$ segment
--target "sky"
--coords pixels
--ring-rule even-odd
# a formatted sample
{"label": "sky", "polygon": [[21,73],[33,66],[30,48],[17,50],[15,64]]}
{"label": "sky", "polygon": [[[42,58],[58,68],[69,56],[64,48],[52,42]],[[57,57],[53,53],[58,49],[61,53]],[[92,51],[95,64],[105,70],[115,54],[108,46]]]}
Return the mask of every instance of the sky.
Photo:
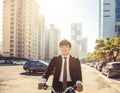
{"label": "sky", "polygon": [[[99,0],[36,0],[40,7],[38,8],[40,8],[39,12],[45,17],[45,21],[48,28],[50,24],[55,24],[55,27],[59,29],[61,32],[61,39],[66,39],[70,40],[70,27],[71,23],[82,23],[82,29],[83,37],[87,37],[88,39],[88,52],[92,52],[94,48],[95,41],[98,36],[98,25],[99,19],[98,21],[99,14],[99,10],[98,4]],[[0,44],[2,40],[2,34],[1,36],[2,30],[2,0],[0,0]]]}
{"label": "sky", "polygon": [[40,13],[44,15],[46,22],[46,24],[49,28],[49,24],[55,24],[56,28],[59,28],[61,32],[61,39],[69,39],[70,41],[70,24],[73,23],[82,23],[82,29],[83,37],[87,37],[88,39],[88,52],[92,52],[94,48],[96,38],[98,38],[98,25],[99,19],[98,21],[99,13],[99,0],[36,0],[38,3],[40,7]]}

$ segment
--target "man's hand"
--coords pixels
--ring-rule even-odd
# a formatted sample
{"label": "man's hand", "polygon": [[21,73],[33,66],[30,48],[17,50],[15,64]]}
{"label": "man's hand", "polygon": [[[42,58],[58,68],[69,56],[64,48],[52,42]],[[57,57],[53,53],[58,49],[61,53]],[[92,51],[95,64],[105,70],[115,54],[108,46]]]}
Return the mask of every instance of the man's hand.
{"label": "man's hand", "polygon": [[43,89],[45,87],[45,83],[38,83],[38,89]]}
{"label": "man's hand", "polygon": [[83,91],[83,85],[79,84],[74,85],[77,87],[76,90],[76,91],[80,92]]}

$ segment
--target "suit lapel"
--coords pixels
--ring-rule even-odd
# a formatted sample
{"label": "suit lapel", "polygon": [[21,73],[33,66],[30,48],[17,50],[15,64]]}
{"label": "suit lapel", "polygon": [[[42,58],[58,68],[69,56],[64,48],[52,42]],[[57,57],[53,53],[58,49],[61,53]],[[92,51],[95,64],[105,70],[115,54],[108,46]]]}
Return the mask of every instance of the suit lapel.
{"label": "suit lapel", "polygon": [[72,74],[73,70],[72,72],[74,66],[72,65],[74,65],[73,62],[72,56],[70,54],[69,63],[69,69],[71,78],[72,78]]}
{"label": "suit lapel", "polygon": [[57,67],[58,71],[58,77],[60,77],[60,75],[62,67],[62,56],[61,54],[58,58],[58,63],[57,61],[58,65]]}

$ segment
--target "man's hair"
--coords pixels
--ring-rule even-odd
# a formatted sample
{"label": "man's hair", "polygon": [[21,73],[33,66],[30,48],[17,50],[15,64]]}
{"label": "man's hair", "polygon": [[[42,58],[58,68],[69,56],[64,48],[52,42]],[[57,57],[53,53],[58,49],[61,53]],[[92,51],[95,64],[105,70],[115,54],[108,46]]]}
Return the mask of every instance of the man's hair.
{"label": "man's hair", "polygon": [[61,41],[60,40],[59,47],[60,47],[64,45],[69,45],[70,49],[71,48],[71,44],[70,41],[69,41],[65,39]]}

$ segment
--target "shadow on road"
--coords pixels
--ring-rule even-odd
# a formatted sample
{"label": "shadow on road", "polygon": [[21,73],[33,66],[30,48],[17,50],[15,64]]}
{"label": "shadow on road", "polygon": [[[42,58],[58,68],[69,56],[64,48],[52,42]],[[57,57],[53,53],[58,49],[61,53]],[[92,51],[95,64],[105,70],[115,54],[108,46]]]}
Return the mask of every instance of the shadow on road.
{"label": "shadow on road", "polygon": [[0,66],[19,66],[21,65],[17,65],[9,64],[0,64]]}
{"label": "shadow on road", "polygon": [[24,72],[20,73],[20,75],[24,75],[31,76],[41,76],[45,73],[31,73]]}
{"label": "shadow on road", "polygon": [[[36,72],[38,73],[34,73],[30,72],[32,73],[23,72],[21,73],[20,74],[20,75],[33,76],[43,76],[44,73]],[[51,76],[53,75],[52,73]]]}

